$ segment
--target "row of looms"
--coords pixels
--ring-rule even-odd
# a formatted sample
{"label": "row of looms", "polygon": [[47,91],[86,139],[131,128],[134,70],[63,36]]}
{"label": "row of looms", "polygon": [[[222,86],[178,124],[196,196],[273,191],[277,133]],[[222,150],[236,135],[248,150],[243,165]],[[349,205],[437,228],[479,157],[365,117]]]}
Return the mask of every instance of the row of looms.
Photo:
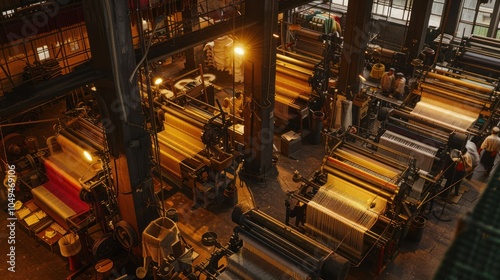
{"label": "row of looms", "polygon": [[[499,122],[497,40],[473,36],[462,46],[454,64],[433,64],[423,45],[401,48],[382,48],[384,34],[373,29],[358,37],[355,32],[369,26],[372,3],[352,3],[343,11],[333,11],[332,4],[301,1],[259,1],[250,7],[243,1],[225,1],[227,6],[214,8],[214,1],[131,1],[123,3],[89,0],[73,1],[69,7],[82,12],[86,28],[84,42],[92,47],[86,56],[93,58],[68,73],[57,70],[57,75],[47,75],[48,84],[39,85],[40,77],[36,77],[38,91],[32,99],[6,94],[7,108],[2,108],[2,162],[17,166],[19,193],[23,194],[18,216],[29,232],[60,248],[61,255],[70,258],[72,279],[104,261],[126,255],[136,277],[144,279],[347,279],[351,268],[364,266],[370,276],[377,276],[396,257],[416,218],[433,209],[433,198],[445,191],[439,174],[453,151],[462,151],[469,140],[478,144]],[[228,198],[234,199],[244,180],[264,180],[276,170],[273,136],[278,123],[298,131],[305,139],[309,130],[317,130],[326,149],[313,175],[294,174],[292,183],[298,187],[287,193],[279,219],[254,205],[230,203],[233,231],[224,246],[211,231],[203,235],[200,241],[214,250],[199,263],[201,249],[190,241],[200,236],[187,236],[189,227],[178,221],[175,206],[167,210],[165,201],[175,192],[188,193],[193,212],[224,206]],[[236,66],[235,54],[227,55],[223,69],[212,69],[198,58],[207,54],[201,46],[222,37],[241,42],[249,38],[264,38],[249,45],[250,54]],[[31,122],[56,124],[40,146],[35,137],[23,136],[31,130],[4,134],[3,129],[27,125],[31,119],[23,117],[57,99],[66,104],[64,116]],[[400,100],[381,94],[378,86],[384,68],[397,67],[409,78],[406,95]],[[235,98],[236,82],[244,94],[243,118],[224,110],[221,95]],[[169,70],[177,64],[164,57],[183,59],[183,71]],[[218,228],[210,220],[199,228]],[[479,68],[494,74],[472,72]]]}

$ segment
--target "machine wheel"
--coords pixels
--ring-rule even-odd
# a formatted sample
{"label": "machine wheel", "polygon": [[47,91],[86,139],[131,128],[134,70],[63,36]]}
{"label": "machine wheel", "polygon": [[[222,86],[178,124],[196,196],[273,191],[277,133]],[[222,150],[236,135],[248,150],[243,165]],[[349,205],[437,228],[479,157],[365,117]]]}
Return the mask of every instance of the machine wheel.
{"label": "machine wheel", "polygon": [[130,249],[134,247],[138,244],[138,239],[136,234],[135,231],[131,225],[126,222],[127,221],[122,220],[115,225],[114,236],[117,241],[126,249]]}
{"label": "machine wheel", "polygon": [[24,135],[17,133],[11,133],[4,137],[0,143],[1,158],[2,156],[2,159],[6,153],[7,157],[6,161],[8,162],[13,160],[23,155],[23,153],[25,145],[25,141],[26,137]]}

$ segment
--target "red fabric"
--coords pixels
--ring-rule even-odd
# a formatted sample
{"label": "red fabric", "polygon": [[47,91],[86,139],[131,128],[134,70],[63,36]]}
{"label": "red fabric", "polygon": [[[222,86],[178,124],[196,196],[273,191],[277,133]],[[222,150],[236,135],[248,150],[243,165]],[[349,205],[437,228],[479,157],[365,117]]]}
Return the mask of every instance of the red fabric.
{"label": "red fabric", "polygon": [[47,161],[44,163],[45,167],[47,176],[49,180],[48,182],[44,184],[45,188],[55,195],[78,214],[88,211],[90,209],[88,204],[79,199],[79,193],[82,188],[74,183],[76,182],[70,180],[67,175],[63,174],[59,171],[54,169],[53,165]]}

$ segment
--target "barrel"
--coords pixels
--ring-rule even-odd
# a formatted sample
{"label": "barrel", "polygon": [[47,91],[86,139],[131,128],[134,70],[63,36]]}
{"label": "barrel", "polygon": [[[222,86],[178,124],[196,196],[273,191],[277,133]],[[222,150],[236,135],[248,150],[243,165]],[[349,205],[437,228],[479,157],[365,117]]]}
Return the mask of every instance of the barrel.
{"label": "barrel", "polygon": [[312,144],[318,144],[321,142],[321,138],[322,124],[324,117],[325,116],[323,112],[319,111],[314,111],[313,113],[312,124],[311,133],[309,137],[309,142]]}
{"label": "barrel", "polygon": [[415,242],[417,243],[421,241],[423,235],[423,231],[425,227],[425,224],[426,220],[424,217],[420,216],[415,216],[417,217],[414,217],[410,225],[409,232],[408,230],[407,240],[411,242]]}
{"label": "barrel", "polygon": [[385,71],[385,65],[381,63],[377,63],[373,65],[370,73],[370,77],[377,79],[380,79],[383,75]]}

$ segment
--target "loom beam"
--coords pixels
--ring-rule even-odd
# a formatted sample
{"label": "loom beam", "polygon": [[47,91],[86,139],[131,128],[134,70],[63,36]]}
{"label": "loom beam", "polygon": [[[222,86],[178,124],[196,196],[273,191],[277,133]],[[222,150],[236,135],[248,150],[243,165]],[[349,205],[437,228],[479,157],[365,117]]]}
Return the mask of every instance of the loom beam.
{"label": "loom beam", "polygon": [[347,275],[349,267],[349,262],[344,258],[336,254],[330,249],[297,231],[285,225],[257,209],[246,211],[241,204],[233,208],[232,220],[240,226],[234,230],[251,236],[258,242],[266,246],[266,248],[276,252],[281,256],[291,261],[292,264],[299,267],[303,270],[309,271],[312,279],[344,279]]}
{"label": "loom beam", "polygon": [[427,78],[430,78],[439,80],[443,82],[449,83],[466,88],[481,93],[485,95],[489,95],[491,94],[493,89],[489,87],[484,86],[477,84],[473,84],[463,80],[457,79],[444,75],[436,73],[431,72],[427,72]]}

